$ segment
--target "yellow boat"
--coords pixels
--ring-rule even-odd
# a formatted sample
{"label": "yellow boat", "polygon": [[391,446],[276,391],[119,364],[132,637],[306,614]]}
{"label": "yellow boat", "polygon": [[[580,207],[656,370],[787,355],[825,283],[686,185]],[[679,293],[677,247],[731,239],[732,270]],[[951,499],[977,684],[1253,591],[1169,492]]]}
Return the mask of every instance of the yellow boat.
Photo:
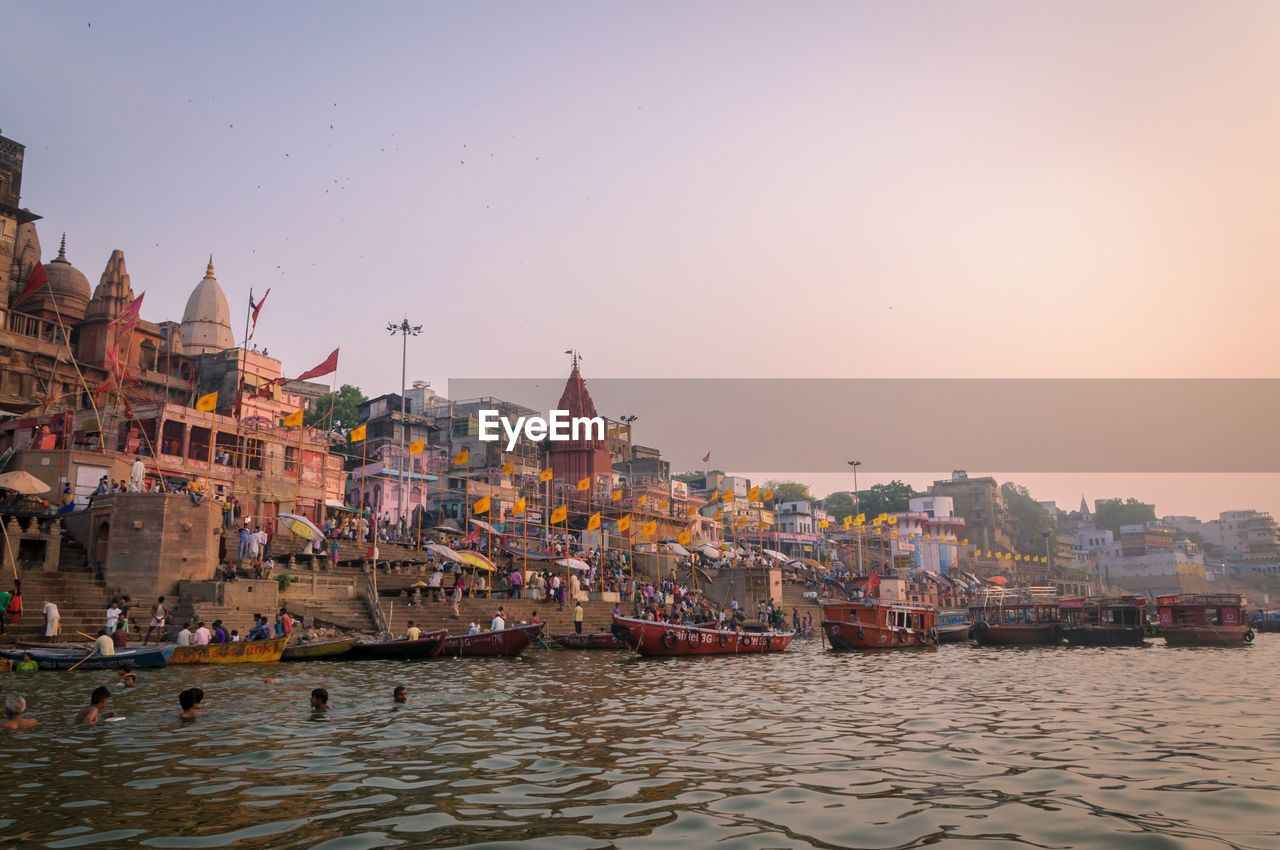
{"label": "yellow boat", "polygon": [[168,660],[168,664],[207,664],[262,663],[278,662],[289,637],[279,637],[264,640],[231,642],[219,644],[193,645],[176,647]]}

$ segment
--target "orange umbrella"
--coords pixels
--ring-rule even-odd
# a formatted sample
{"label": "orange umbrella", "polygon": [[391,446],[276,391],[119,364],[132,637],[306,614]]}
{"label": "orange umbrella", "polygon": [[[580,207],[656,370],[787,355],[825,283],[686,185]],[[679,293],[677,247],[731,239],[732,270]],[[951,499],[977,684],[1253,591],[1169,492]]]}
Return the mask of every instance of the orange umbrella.
{"label": "orange umbrella", "polygon": [[987,580],[992,583],[1003,586],[1003,585],[1007,585],[1008,581],[1006,577],[997,575],[988,578]]}

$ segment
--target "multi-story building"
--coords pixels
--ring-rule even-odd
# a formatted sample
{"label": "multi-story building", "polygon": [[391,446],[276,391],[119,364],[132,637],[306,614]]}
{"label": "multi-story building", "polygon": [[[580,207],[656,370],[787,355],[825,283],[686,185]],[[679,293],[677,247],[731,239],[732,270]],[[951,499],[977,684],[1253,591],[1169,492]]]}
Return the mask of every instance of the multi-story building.
{"label": "multi-story building", "polygon": [[950,479],[935,481],[929,489],[929,495],[952,498],[955,514],[964,520],[970,540],[985,549],[1009,549],[1012,544],[1010,520],[999,485],[993,477],[970,478],[965,470],[955,470]]}

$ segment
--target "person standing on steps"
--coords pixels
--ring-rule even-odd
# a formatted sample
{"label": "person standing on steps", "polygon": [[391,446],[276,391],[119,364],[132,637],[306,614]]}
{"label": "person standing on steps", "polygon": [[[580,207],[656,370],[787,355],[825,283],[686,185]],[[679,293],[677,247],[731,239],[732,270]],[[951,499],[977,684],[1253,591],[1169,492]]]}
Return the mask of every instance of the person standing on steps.
{"label": "person standing on steps", "polygon": [[576,634],[581,634],[582,630],[584,613],[580,601],[576,603],[573,614],[575,630]]}

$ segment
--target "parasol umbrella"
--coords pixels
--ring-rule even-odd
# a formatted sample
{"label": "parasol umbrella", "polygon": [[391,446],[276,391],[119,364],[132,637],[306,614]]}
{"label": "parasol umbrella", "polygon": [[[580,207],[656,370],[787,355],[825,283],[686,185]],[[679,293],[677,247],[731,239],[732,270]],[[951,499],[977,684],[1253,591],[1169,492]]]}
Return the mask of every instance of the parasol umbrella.
{"label": "parasol umbrella", "polygon": [[472,525],[478,528],[482,531],[496,534],[500,533],[488,523],[482,520],[471,518],[470,521]]}
{"label": "parasol umbrella", "polygon": [[24,495],[31,495],[48,492],[51,488],[39,479],[24,470],[17,470],[11,472],[0,474],[0,488],[11,490]]}
{"label": "parasol umbrella", "polygon": [[717,559],[721,556],[720,551],[715,547],[709,544],[701,544],[697,550],[707,557],[713,559]]}
{"label": "parasol umbrella", "polygon": [[496,569],[489,559],[477,552],[468,550],[461,550],[454,552],[462,562],[474,568],[491,572]]}
{"label": "parasol umbrella", "polygon": [[555,561],[556,565],[565,566],[571,569],[585,572],[589,569],[589,565],[585,562],[576,558],[563,558]]}
{"label": "parasol umbrella", "polygon": [[467,563],[460,556],[458,552],[446,546],[432,542],[425,547],[430,551],[442,557],[446,560],[457,563]]}
{"label": "parasol umbrella", "polygon": [[987,579],[990,582],[997,585],[1003,586],[1008,584],[1008,580],[1005,576],[995,575],[997,576],[992,576]]}
{"label": "parasol umbrella", "polygon": [[276,517],[283,527],[291,533],[308,540],[324,540],[324,534],[313,522],[304,516],[288,513],[281,513]]}
{"label": "parasol umbrella", "polygon": [[677,542],[664,542],[664,544],[669,551],[681,557],[690,557],[690,552]]}
{"label": "parasol umbrella", "polygon": [[437,525],[433,530],[440,533],[454,535],[462,535],[463,533],[458,529],[451,526],[443,525]]}

